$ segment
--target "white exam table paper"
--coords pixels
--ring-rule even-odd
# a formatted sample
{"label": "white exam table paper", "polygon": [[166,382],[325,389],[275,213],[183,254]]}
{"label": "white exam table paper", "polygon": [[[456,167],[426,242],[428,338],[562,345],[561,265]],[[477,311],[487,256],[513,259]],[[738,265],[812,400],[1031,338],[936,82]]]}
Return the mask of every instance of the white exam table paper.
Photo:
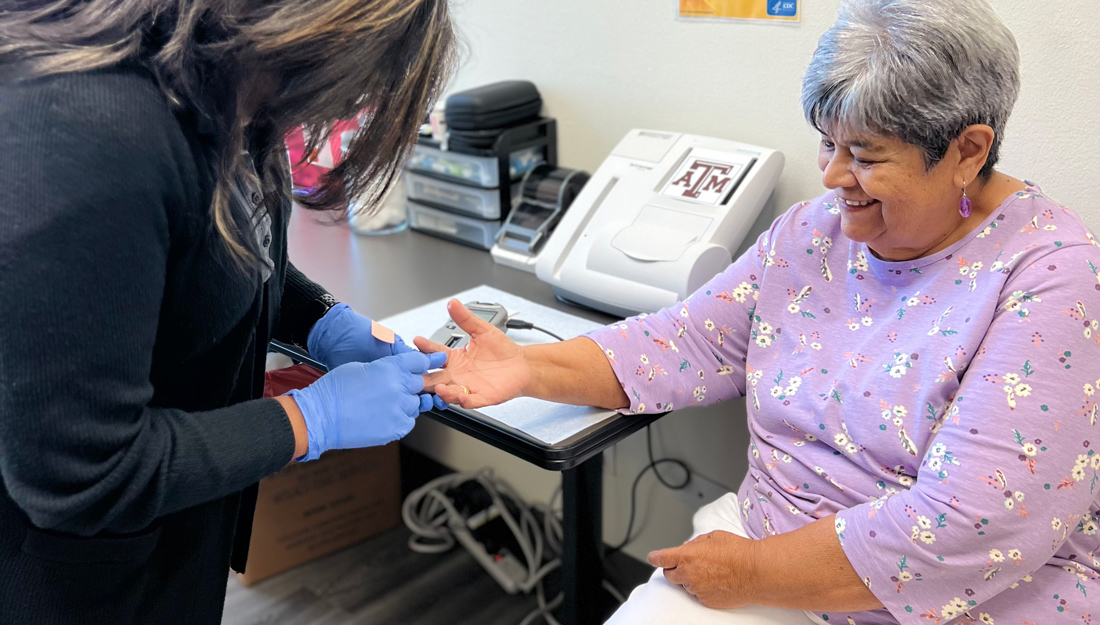
{"label": "white exam table paper", "polygon": [[[546,329],[567,340],[603,326],[597,323],[550,308],[488,286],[483,285],[378,321],[399,335],[410,345],[414,336],[429,337],[450,319],[445,304],[453,297],[464,303],[474,301],[497,303],[507,308],[510,317],[527,321]],[[551,445],[565,440],[618,414],[614,411],[560,404],[537,399],[524,397],[515,399],[500,405],[482,408],[474,411]],[[508,336],[518,344],[523,345],[556,342],[553,338],[535,330],[513,330],[508,330]]]}

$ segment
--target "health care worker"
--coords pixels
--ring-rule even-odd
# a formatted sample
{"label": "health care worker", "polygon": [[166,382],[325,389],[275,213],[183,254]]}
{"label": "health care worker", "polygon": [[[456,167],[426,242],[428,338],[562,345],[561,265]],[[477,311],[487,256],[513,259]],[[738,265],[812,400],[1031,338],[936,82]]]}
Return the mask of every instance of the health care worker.
{"label": "health care worker", "polygon": [[[431,402],[421,375],[445,360],[371,337],[372,322],[338,303],[287,262],[286,230],[291,207],[283,135],[301,124],[317,139],[332,121],[371,111],[343,161],[305,203],[315,210],[341,209],[349,195],[375,205],[390,183],[450,67],[455,34],[444,0],[61,0],[53,2],[4,2],[0,16],[0,185],[6,190],[0,211],[0,622],[42,625],[153,623],[211,625],[221,622],[227,569],[244,567],[257,481],[295,460],[312,460],[328,449],[379,445],[402,437]],[[271,338],[301,345],[333,370],[312,385],[283,398],[261,399],[266,346]]]}

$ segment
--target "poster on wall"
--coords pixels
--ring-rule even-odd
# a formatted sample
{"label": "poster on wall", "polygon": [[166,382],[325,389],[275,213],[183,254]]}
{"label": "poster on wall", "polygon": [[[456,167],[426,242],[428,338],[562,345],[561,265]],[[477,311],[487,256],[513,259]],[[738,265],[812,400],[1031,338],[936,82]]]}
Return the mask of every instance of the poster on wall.
{"label": "poster on wall", "polygon": [[678,18],[689,19],[746,20],[797,23],[800,19],[799,0],[678,0]]}

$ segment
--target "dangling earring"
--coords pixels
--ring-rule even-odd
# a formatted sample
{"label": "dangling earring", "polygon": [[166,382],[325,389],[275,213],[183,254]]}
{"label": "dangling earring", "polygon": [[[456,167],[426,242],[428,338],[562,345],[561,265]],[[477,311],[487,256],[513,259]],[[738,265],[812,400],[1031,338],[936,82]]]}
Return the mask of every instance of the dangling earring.
{"label": "dangling earring", "polygon": [[959,213],[963,218],[967,218],[971,215],[972,207],[972,201],[967,197],[966,190],[966,185],[964,182],[963,193],[959,206]]}

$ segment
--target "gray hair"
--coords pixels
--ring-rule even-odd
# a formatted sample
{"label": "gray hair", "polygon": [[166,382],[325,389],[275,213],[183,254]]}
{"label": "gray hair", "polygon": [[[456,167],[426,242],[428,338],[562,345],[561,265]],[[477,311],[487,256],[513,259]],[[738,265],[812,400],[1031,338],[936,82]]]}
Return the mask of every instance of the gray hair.
{"label": "gray hair", "polygon": [[1019,53],[1015,38],[986,0],[845,0],[835,24],[823,34],[803,79],[802,104],[806,120],[821,132],[838,126],[850,132],[884,134],[921,148],[929,170],[943,158],[951,142],[970,124],[988,124],[996,135],[980,176],[989,177],[997,160],[1003,132],[1020,90]]}

